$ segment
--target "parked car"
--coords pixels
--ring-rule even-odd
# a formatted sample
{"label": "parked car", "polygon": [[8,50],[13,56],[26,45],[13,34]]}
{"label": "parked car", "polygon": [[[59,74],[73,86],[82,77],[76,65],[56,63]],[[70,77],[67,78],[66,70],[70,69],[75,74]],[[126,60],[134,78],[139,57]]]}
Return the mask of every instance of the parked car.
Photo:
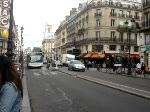
{"label": "parked car", "polygon": [[45,59],[43,59],[43,64],[47,64],[47,60]]}
{"label": "parked car", "polygon": [[85,66],[81,61],[77,60],[71,60],[69,64],[68,65],[68,70],[76,70],[83,71],[84,72],[85,70]]}
{"label": "parked car", "polygon": [[57,65],[57,67],[62,67],[63,65],[61,61],[59,60],[53,60],[52,63],[52,67],[56,67],[56,63]]}

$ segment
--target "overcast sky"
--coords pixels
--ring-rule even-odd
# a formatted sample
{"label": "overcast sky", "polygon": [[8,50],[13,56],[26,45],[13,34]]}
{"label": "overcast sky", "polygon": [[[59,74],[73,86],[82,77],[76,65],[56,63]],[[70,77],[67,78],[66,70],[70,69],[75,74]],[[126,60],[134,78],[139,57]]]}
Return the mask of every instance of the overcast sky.
{"label": "overcast sky", "polygon": [[[44,30],[44,26],[46,23],[46,22],[50,23],[53,27],[53,29],[54,33],[56,29],[57,29],[60,22],[60,21],[64,20],[66,15],[69,15],[70,11],[73,7],[77,8],[80,2],[87,1],[85,0],[14,0],[14,16],[16,24],[19,26],[19,33],[20,31],[20,27],[23,26],[24,28],[23,35],[25,48],[28,47],[41,46],[42,44],[43,34]],[[20,39],[20,34],[19,37]]]}

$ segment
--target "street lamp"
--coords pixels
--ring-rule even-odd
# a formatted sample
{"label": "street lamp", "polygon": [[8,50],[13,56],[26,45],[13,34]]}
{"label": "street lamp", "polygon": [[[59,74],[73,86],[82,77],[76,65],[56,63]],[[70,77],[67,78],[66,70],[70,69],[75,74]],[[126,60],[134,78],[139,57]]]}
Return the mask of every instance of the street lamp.
{"label": "street lamp", "polygon": [[20,30],[21,30],[21,39],[20,52],[20,61],[22,64],[23,60],[23,53],[22,49],[23,43],[23,36],[22,36],[24,28],[23,29],[23,25]]}
{"label": "street lamp", "polygon": [[6,54],[8,58],[12,61],[12,58],[14,54],[13,51],[13,45],[12,36],[13,22],[13,0],[11,0],[10,9],[9,8],[10,12],[10,20],[9,25],[10,23],[9,28],[9,37],[7,43],[7,50]]}
{"label": "street lamp", "polygon": [[[129,50],[129,55],[128,60],[129,58],[128,66],[128,70],[127,75],[132,75],[131,66],[131,62],[130,55],[131,47],[130,49],[131,45],[131,41],[130,43],[131,37],[131,33],[133,29],[133,24],[131,24],[131,28],[128,27],[128,24],[127,19],[124,23],[126,28],[127,36],[129,37],[127,37],[129,41],[129,48],[128,46]],[[134,23],[136,21],[133,19],[132,18],[131,23]]]}

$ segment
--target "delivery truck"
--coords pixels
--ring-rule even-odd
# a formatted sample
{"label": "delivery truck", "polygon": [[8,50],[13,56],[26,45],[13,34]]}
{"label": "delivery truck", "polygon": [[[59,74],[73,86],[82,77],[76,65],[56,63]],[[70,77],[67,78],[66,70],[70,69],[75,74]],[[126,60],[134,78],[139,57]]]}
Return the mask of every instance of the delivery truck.
{"label": "delivery truck", "polygon": [[69,54],[62,54],[62,59],[61,59],[63,66],[68,66],[68,63],[70,63],[70,61],[75,59],[75,55]]}

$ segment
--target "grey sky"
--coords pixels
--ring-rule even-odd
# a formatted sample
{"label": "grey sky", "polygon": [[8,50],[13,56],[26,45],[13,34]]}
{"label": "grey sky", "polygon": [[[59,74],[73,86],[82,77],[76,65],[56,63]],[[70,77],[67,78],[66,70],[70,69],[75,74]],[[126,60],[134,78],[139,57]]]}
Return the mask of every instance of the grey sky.
{"label": "grey sky", "polygon": [[[23,26],[24,28],[23,36],[24,38],[24,43],[25,47],[41,46],[42,42],[41,42],[43,38],[44,26],[46,23],[47,22],[53,25],[53,31],[55,32],[60,22],[60,21],[64,20],[66,15],[69,15],[71,8],[75,7],[76,8],[77,8],[80,2],[87,1],[85,0],[14,0],[14,14],[15,20],[17,25],[19,25],[19,33],[20,31],[20,27]],[[20,34],[19,37],[20,39]]]}

